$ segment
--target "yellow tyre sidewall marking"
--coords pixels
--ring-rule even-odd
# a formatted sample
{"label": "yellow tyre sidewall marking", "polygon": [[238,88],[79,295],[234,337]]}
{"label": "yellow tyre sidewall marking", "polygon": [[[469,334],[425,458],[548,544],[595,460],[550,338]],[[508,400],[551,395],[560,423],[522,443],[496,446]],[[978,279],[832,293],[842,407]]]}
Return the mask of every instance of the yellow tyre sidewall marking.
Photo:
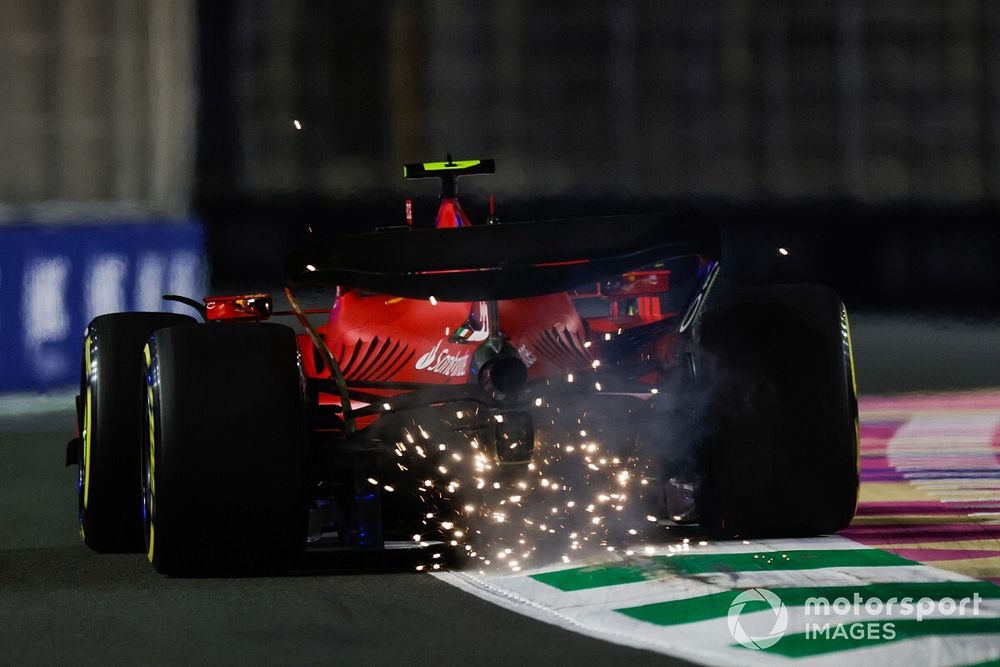
{"label": "yellow tyre sidewall marking", "polygon": [[[842,305],[842,311],[844,326],[846,331],[848,358],[851,376],[850,380],[855,402],[858,400],[858,394],[855,365],[853,351],[853,342],[848,313],[846,307]],[[856,409],[854,417],[855,447],[855,461],[859,479],[861,472],[860,449],[860,410]],[[858,504],[860,501],[860,494],[857,495],[855,506],[855,514],[857,511]]]}
{"label": "yellow tyre sidewall marking", "polygon": [[89,496],[91,464],[91,448],[93,412],[92,403],[91,338],[89,334],[85,337],[84,350],[84,372],[86,376],[85,386],[86,390],[83,426],[83,444],[84,478],[83,506],[86,511],[88,506]]}
{"label": "yellow tyre sidewall marking", "polygon": [[[851,382],[852,390],[855,401],[858,399],[858,389],[856,375],[856,370],[853,351],[853,339],[848,314],[846,308],[842,306],[847,338],[848,357],[851,375]],[[855,431],[858,454],[857,460],[859,473],[860,471],[860,411],[858,410],[855,415],[854,421],[855,425]]]}
{"label": "yellow tyre sidewall marking", "polygon": [[147,508],[147,518],[149,522],[149,541],[147,555],[149,561],[153,563],[155,543],[155,537],[154,518],[153,514],[155,503],[155,429],[154,394],[152,385],[148,380],[151,367],[151,350],[148,342],[144,348],[144,353],[147,381],[147,414],[149,449],[149,474],[150,504]]}

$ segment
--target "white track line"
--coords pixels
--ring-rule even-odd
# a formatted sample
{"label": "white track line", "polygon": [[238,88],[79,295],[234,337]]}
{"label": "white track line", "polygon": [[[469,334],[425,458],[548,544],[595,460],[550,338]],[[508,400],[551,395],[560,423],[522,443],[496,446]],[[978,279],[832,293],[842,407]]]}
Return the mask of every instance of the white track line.
{"label": "white track line", "polygon": [[39,415],[73,409],[76,391],[71,389],[64,389],[43,394],[33,393],[23,393],[0,395],[0,417],[14,417]]}

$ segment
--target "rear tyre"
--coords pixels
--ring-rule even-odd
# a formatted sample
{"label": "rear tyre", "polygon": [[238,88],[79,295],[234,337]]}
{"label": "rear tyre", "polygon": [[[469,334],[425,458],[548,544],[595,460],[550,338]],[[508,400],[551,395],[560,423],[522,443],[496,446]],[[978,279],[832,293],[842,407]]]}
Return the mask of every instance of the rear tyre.
{"label": "rear tyre", "polygon": [[141,512],[140,447],[144,408],[144,396],[142,376],[142,348],[151,334],[161,328],[193,322],[191,317],[166,313],[135,312],[104,315],[95,318],[87,327],[84,343],[78,416],[79,444],[78,505],[81,536],[88,547],[101,552],[130,552],[142,550],[143,536]]}
{"label": "rear tyre", "polygon": [[176,576],[238,575],[274,572],[286,568],[306,543],[307,513],[303,384],[294,334],[288,327],[267,322],[174,327],[154,334],[146,350],[147,384],[147,430],[143,455],[144,523],[148,558],[159,573]]}
{"label": "rear tyre", "polygon": [[709,533],[727,536],[804,536],[836,532],[850,523],[856,507],[858,487],[858,412],[847,313],[838,296],[829,288],[807,285],[739,289],[708,310],[699,324],[700,383],[708,399],[701,453],[703,476],[697,496],[700,523]]}

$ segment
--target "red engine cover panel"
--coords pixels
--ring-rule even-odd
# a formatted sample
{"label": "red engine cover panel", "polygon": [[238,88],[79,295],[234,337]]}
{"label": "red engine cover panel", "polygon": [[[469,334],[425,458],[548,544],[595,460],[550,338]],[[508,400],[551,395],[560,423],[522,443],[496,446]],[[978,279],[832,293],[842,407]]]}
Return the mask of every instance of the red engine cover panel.
{"label": "red engine cover panel", "polygon": [[[347,381],[460,384],[469,381],[472,355],[479,344],[485,340],[488,328],[486,303],[482,302],[437,302],[347,291],[336,301],[327,323],[317,328],[341,366]],[[533,378],[588,367],[592,358],[585,344],[584,326],[570,298],[561,293],[539,297],[500,302],[499,311],[502,328],[527,365]],[[304,365],[307,373],[315,377],[326,377],[329,373],[304,336],[301,340]]]}

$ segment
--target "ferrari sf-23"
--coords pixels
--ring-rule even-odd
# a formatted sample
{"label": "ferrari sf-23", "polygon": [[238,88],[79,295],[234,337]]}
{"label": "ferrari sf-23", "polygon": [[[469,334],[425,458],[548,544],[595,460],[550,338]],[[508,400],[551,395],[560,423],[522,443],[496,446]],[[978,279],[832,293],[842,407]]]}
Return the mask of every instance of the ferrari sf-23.
{"label": "ferrari sf-23", "polygon": [[[430,451],[443,432],[473,439],[481,464],[512,480],[531,466],[542,430],[580,427],[540,416],[540,404],[575,406],[562,415],[608,412],[630,416],[621,432],[628,445],[656,452],[650,497],[657,515],[696,525],[713,537],[804,536],[834,532],[846,526],[854,515],[858,489],[858,414],[848,318],[842,300],[828,287],[804,284],[739,285],[723,264],[718,232],[703,224],[657,214],[514,222],[498,221],[491,196],[488,220],[472,225],[457,196],[457,177],[494,172],[492,159],[444,162],[405,165],[405,178],[440,177],[443,191],[434,224],[414,224],[409,200],[402,224],[370,232],[317,237],[286,259],[288,310],[275,311],[270,294],[169,298],[186,302],[201,319],[176,313],[130,312],[101,315],[89,323],[83,343],[77,436],[68,443],[67,465],[78,464],[79,526],[85,545],[100,552],[144,551],[157,572],[178,576],[279,571],[290,566],[309,543],[324,535],[342,549],[382,549],[391,540],[408,539],[420,510],[393,491],[393,479],[425,474],[399,457],[407,446],[435,465]],[[329,308],[305,308],[300,298],[304,288],[326,290]],[[297,331],[270,318],[299,323]]]}

